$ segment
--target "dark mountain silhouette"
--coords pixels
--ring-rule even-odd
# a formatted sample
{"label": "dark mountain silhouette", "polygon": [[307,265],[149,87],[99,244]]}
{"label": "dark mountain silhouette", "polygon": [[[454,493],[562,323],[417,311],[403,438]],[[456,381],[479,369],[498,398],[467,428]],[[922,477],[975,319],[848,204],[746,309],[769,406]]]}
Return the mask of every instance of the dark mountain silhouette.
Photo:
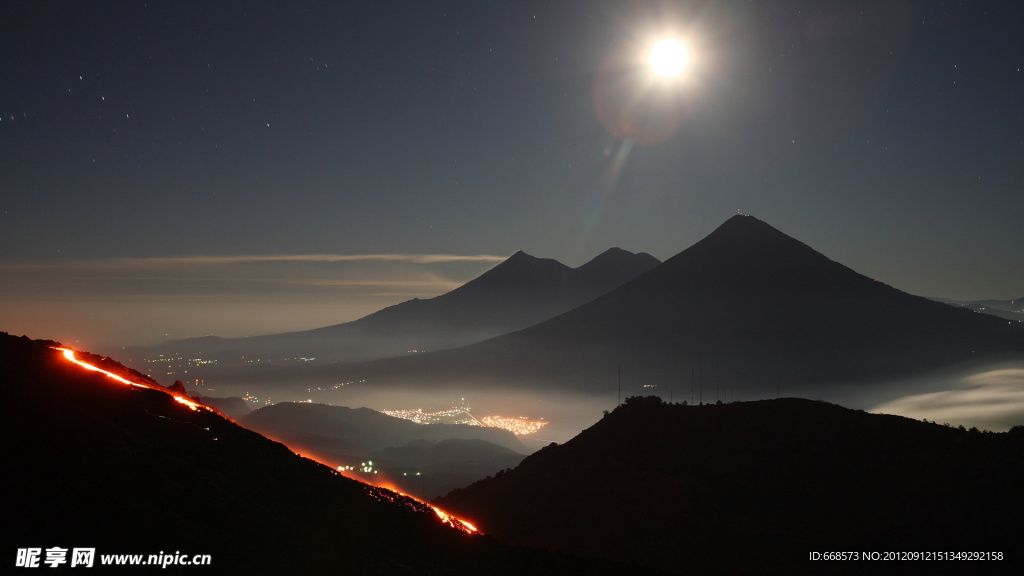
{"label": "dark mountain silhouette", "polygon": [[[386,415],[367,408],[352,408],[306,403],[279,403],[252,412],[238,420],[242,425],[283,443],[332,466],[358,466],[365,461],[375,461],[374,473],[382,473],[393,483],[405,491],[419,497],[434,497],[518,463],[529,450],[510,432],[501,429],[467,425],[443,424],[424,425]],[[411,472],[415,477],[402,476]]]}
{"label": "dark mountain silhouette", "polygon": [[450,292],[431,299],[414,299],[384,309],[355,321],[312,330],[246,338],[227,339],[211,337],[172,341],[151,350],[133,350],[133,356],[151,358],[160,355],[200,354],[205,358],[237,359],[242,356],[272,359],[315,357],[320,361],[349,361],[406,354],[411,350],[437,350],[467,344],[530,326],[589,301],[658,265],[660,261],[646,253],[635,254],[613,247],[575,270],[552,259],[537,258],[520,251],[477,278]]}
{"label": "dark mountain silhouette", "polygon": [[[429,300],[415,300],[387,308],[353,323],[364,335],[374,339],[390,340],[411,332],[422,341],[431,340],[435,345],[418,347],[422,349],[434,350],[466,344],[527,327],[594,299],[659,264],[658,260],[645,253],[635,254],[613,247],[576,269],[570,268],[554,260],[536,258],[520,251],[478,278],[448,293]],[[335,326],[314,331],[319,334],[327,334]]]}
{"label": "dark mountain silhouette", "polygon": [[907,294],[857,273],[753,217],[736,215],[695,245],[602,297],[530,328],[454,350],[351,366],[307,370],[307,376],[358,376],[378,387],[390,382],[436,384],[491,382],[508,386],[614,392],[617,369],[634,382],[689,390],[693,373],[700,375],[707,388],[718,374],[725,385],[749,397],[775,396],[775,390],[878,377],[890,377],[976,359],[1024,354],[1023,326]]}
{"label": "dark mountain silhouette", "polygon": [[[814,551],[1001,551],[1003,559],[965,568],[963,561],[955,572],[1013,573],[1021,567],[1024,505],[1017,494],[1024,479],[1024,426],[1000,434],[957,429],[894,416],[870,414],[826,403],[792,399],[698,406],[670,405],[654,397],[634,397],[561,447],[553,445],[526,458],[517,468],[456,491],[437,502],[445,507],[482,520],[498,537],[511,542],[649,564],[677,574],[864,574],[886,569],[880,561],[814,562],[807,556]],[[947,570],[957,562],[898,562],[900,571]]]}
{"label": "dark mountain silhouette", "polygon": [[[350,480],[212,412],[187,408],[162,390],[126,386],[67,362],[48,343],[0,334],[0,377],[4,394],[0,423],[6,484],[3,493],[5,556],[13,561],[18,549],[62,547],[69,551],[75,547],[96,548],[96,566],[106,554],[179,555],[210,554],[215,573],[296,574],[520,574],[548,566],[573,574],[615,574],[636,569],[582,560],[563,555],[509,548],[486,536],[472,536],[443,525],[429,507],[400,496]],[[130,372],[113,362],[91,357],[119,374]],[[188,565],[189,572],[203,569]]]}

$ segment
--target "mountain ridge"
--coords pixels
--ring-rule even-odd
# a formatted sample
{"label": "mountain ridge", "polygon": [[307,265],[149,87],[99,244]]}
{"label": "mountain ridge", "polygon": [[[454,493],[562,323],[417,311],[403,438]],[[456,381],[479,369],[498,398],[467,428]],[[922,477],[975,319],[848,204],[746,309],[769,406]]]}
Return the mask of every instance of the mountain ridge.
{"label": "mountain ridge", "polygon": [[171,341],[146,352],[140,351],[133,355],[154,357],[159,353],[170,355],[184,351],[212,356],[283,358],[288,357],[316,357],[322,361],[352,361],[406,354],[410,351],[437,350],[466,344],[523,328],[584,303],[658,264],[658,260],[646,253],[634,254],[618,248],[612,248],[577,268],[571,268],[553,259],[534,257],[520,250],[483,274],[450,292],[428,299],[414,299],[390,306],[353,321],[309,330],[242,338],[209,337]]}
{"label": "mountain ridge", "polygon": [[[695,406],[666,403],[655,397],[633,397],[563,445],[552,445],[524,459],[519,466],[438,499],[438,504],[487,522],[498,537],[520,545],[536,545],[651,565],[675,574],[821,573],[821,565],[808,561],[807,552],[829,550],[963,550],[980,548],[1003,551],[1002,562],[985,563],[999,571],[1022,563],[1014,544],[1024,535],[1018,521],[1024,509],[1013,495],[1024,478],[1024,426],[1001,434],[962,430],[895,416],[863,413],[827,403],[793,398]],[[863,574],[864,562],[830,563],[830,573]],[[545,510],[545,522],[537,522],[534,510]]]}
{"label": "mountain ridge", "polygon": [[702,380],[721,373],[730,387],[749,397],[763,397],[781,387],[806,386],[909,374],[986,357],[1019,356],[1024,352],[1024,328],[908,294],[847,268],[751,216],[734,216],[698,243],[592,301],[528,328],[456,349],[337,368],[320,373],[359,374],[380,384],[405,382],[432,385],[448,382],[501,379],[506,385],[595,391],[595,381],[612,391],[616,372],[622,369],[633,381],[663,387],[689,387],[694,371],[702,371]]}

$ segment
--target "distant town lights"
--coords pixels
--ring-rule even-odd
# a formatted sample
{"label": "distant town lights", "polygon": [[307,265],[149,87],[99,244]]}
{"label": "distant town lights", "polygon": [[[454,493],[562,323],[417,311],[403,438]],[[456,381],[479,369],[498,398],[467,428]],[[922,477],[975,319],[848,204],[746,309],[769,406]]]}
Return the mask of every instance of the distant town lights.
{"label": "distant town lights", "polygon": [[548,424],[545,420],[533,421],[524,416],[516,417],[509,417],[497,415],[486,416],[478,419],[471,414],[469,406],[459,406],[446,410],[431,412],[426,412],[421,408],[397,410],[380,410],[385,414],[390,416],[405,419],[420,424],[463,424],[504,429],[519,435],[527,435],[535,433]]}

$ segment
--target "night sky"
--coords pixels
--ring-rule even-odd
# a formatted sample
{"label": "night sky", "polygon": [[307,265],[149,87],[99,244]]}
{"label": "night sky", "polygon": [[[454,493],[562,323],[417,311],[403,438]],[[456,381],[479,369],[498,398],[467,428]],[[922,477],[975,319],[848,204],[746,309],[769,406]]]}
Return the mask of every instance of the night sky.
{"label": "night sky", "polygon": [[[209,334],[228,336],[309,328],[351,320],[390,304],[446,292],[520,249],[577,266],[613,245],[667,259],[700,239],[738,211],[755,216],[855,270],[913,294],[968,299],[1024,297],[1024,2],[797,1],[641,2],[551,1],[175,2],[3,2],[0,15],[0,330],[71,342],[133,344]],[[643,59],[652,42],[669,35],[687,44],[691,62],[676,79],[655,79]]]}

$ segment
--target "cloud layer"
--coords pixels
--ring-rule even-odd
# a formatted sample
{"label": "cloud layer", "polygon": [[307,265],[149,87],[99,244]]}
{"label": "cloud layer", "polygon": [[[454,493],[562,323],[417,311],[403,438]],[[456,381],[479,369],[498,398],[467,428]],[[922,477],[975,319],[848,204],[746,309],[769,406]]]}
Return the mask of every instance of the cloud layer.
{"label": "cloud layer", "polygon": [[1013,365],[985,370],[963,377],[953,389],[910,395],[880,404],[870,409],[871,412],[894,414],[920,419],[997,431],[1005,430],[1015,425],[1024,425],[1024,366]]}
{"label": "cloud layer", "polygon": [[43,338],[124,344],[151,343],[165,339],[205,335],[236,336],[313,328],[353,320],[392,304],[413,298],[429,298],[452,290],[506,258],[494,255],[412,254],[267,254],[31,261],[0,265],[0,306],[1,330]]}

